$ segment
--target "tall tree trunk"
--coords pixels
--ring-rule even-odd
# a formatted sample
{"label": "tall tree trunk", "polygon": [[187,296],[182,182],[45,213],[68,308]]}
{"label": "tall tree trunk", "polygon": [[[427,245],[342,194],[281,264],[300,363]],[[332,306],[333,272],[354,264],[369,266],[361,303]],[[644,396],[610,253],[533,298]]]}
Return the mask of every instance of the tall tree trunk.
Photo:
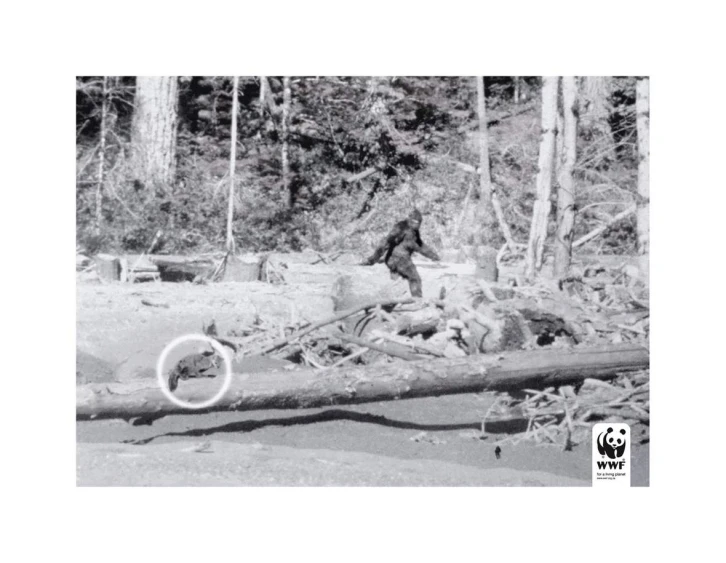
{"label": "tall tree trunk", "polygon": [[601,154],[601,162],[607,162],[615,159],[615,145],[609,118],[612,110],[610,100],[612,77],[588,76],[582,79],[580,123],[583,132],[586,138],[598,142],[595,146],[597,153]]}
{"label": "tall tree trunk", "polygon": [[233,235],[233,218],[234,210],[235,188],[236,151],[237,139],[238,101],[238,88],[239,80],[238,76],[234,76],[232,98],[233,102],[231,124],[231,140],[230,157],[228,210],[227,221],[226,247],[228,252],[232,253],[235,249],[235,243]]}
{"label": "tall tree trunk", "polygon": [[558,77],[543,77],[542,96],[541,139],[539,152],[538,169],[539,169],[536,181],[536,198],[534,206],[526,258],[526,276],[531,279],[541,267],[543,259],[544,244],[547,234],[548,220],[551,206],[550,199],[555,147],[555,138],[557,111]]}
{"label": "tall tree trunk", "polygon": [[574,76],[562,77],[562,126],[557,137],[562,139],[562,144],[558,143],[559,153],[558,163],[559,167],[558,182],[559,186],[557,204],[557,229],[554,250],[554,273],[557,278],[565,277],[570,267],[575,211],[574,212],[575,198],[573,175],[576,158],[577,120],[576,108],[577,100],[577,86]]}
{"label": "tall tree trunk", "polygon": [[101,115],[98,170],[95,208],[95,229],[96,235],[100,235],[102,224],[102,206],[105,168],[105,154],[107,119],[107,115],[108,81],[108,77],[104,76],[102,90]]}
{"label": "tall tree trunk", "polygon": [[294,203],[293,193],[290,190],[290,176],[289,153],[289,125],[291,101],[291,96],[290,77],[283,77],[283,96],[282,119],[282,177],[283,189],[288,195],[288,202],[291,208]]}
{"label": "tall tree trunk", "polygon": [[492,205],[501,231],[511,251],[514,252],[516,248],[516,244],[511,233],[509,226],[506,222],[500,202],[496,185],[492,184]]}
{"label": "tall tree trunk", "polygon": [[637,80],[636,91],[636,122],[639,159],[638,166],[638,190],[639,196],[637,212],[638,253],[641,257],[641,269],[647,280],[649,269],[648,265],[649,253],[649,130],[649,77],[642,77]]}
{"label": "tall tree trunk", "polygon": [[484,76],[475,77],[477,93],[477,106],[479,125],[479,149],[480,185],[479,202],[477,208],[477,219],[478,243],[489,245],[493,242],[494,235],[493,231],[494,221],[492,210],[492,193],[488,145],[485,92],[484,87]]}
{"label": "tall tree trunk", "polygon": [[260,117],[263,117],[266,105],[267,87],[267,80],[265,76],[260,76],[259,106],[260,105],[259,109]]}
{"label": "tall tree trunk", "polygon": [[137,177],[145,185],[157,189],[169,190],[173,180],[176,151],[178,93],[177,77],[137,77],[136,82],[135,107],[132,125],[132,135],[133,155]]}
{"label": "tall tree trunk", "polygon": [[495,215],[501,231],[510,249],[514,251],[515,245],[508,225],[505,220],[496,189],[491,179],[488,143],[488,135],[486,111],[486,98],[484,84],[484,77],[476,77],[477,90],[479,130],[480,172],[480,196],[477,217],[480,229],[480,241],[485,244],[492,244],[494,240],[494,221],[492,217],[492,210]]}

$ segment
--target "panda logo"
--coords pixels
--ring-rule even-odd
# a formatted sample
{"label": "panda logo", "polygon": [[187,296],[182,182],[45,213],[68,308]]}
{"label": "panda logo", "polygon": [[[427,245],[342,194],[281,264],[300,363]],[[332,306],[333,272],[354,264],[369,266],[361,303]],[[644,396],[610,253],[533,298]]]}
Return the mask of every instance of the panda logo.
{"label": "panda logo", "polygon": [[625,436],[626,432],[624,428],[620,430],[618,434],[614,432],[612,427],[609,427],[605,433],[602,433],[598,436],[597,443],[598,450],[601,455],[607,455],[610,459],[614,459],[622,457],[625,451],[626,444],[626,440]]}

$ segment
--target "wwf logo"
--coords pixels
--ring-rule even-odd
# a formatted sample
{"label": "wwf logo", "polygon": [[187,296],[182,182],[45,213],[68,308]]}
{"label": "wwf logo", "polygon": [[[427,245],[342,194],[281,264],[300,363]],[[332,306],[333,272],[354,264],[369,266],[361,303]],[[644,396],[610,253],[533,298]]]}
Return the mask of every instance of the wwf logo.
{"label": "wwf logo", "polygon": [[614,432],[612,427],[609,427],[606,432],[600,433],[597,439],[597,445],[598,451],[601,455],[605,455],[611,459],[616,459],[622,457],[625,451],[626,445],[626,431],[624,428],[620,429],[618,433]]}

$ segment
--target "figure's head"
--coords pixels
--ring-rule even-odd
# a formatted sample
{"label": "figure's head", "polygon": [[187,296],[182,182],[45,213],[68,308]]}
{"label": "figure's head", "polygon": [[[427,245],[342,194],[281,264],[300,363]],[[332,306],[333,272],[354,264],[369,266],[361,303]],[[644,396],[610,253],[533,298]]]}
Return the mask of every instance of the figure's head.
{"label": "figure's head", "polygon": [[420,228],[422,221],[422,214],[418,209],[414,209],[409,216],[407,220],[410,226],[417,229]]}

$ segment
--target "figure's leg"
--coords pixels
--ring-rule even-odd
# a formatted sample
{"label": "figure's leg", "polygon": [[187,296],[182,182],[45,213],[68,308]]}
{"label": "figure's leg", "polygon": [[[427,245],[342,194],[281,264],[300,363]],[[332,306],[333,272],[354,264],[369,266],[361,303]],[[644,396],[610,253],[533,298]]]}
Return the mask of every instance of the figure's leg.
{"label": "figure's leg", "polygon": [[412,297],[422,297],[422,281],[418,272],[415,266],[410,259],[409,259],[399,264],[398,271],[404,278],[408,280]]}
{"label": "figure's leg", "polygon": [[411,297],[423,297],[423,289],[421,286],[421,278],[417,275],[415,279],[408,280],[408,285],[411,289]]}
{"label": "figure's leg", "polygon": [[400,269],[401,263],[400,259],[397,256],[393,255],[386,261],[386,265],[389,270],[391,280],[396,280],[402,277],[403,275]]}
{"label": "figure's leg", "polygon": [[422,292],[422,282],[420,277],[416,271],[416,276],[412,278],[409,278],[409,284],[412,297],[423,297]]}

